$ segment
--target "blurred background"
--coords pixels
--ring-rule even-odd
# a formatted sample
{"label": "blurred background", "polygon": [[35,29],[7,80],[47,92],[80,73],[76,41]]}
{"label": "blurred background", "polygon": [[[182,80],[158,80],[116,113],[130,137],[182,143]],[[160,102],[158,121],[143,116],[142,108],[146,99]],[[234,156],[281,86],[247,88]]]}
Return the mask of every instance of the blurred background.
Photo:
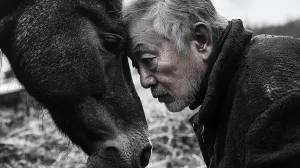
{"label": "blurred background", "polygon": [[[0,168],[83,168],[87,158],[83,152],[69,142],[55,127],[46,110],[44,109],[28,95],[21,85],[16,80],[4,56],[0,56],[1,60],[0,83]],[[196,112],[187,109],[179,113],[171,113],[167,111],[163,104],[158,103],[151,95],[150,91],[143,89],[139,83],[139,77],[137,71],[132,69],[133,80],[143,103],[149,127],[150,137],[154,147],[150,163],[148,168],[205,168],[199,147],[191,127],[188,122],[188,118]],[[228,19],[239,18],[243,20],[246,27],[251,30],[256,34],[261,34],[288,35],[300,38],[300,12],[299,8],[300,4],[300,0],[287,0],[283,1],[275,0],[213,0],[217,11]],[[126,6],[131,0],[124,0]]]}

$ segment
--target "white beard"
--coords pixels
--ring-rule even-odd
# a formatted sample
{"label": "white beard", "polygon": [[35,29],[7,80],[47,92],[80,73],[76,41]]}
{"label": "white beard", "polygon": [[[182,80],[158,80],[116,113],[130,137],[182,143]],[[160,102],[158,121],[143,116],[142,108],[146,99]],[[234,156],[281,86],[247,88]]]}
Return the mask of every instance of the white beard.
{"label": "white beard", "polygon": [[169,103],[165,103],[167,109],[172,112],[177,112],[182,111],[182,110],[190,105],[195,102],[196,98],[195,97],[199,89],[201,83],[201,79],[200,75],[192,77],[191,75],[192,80],[187,80],[189,81],[188,84],[190,88],[189,90],[189,94],[185,97],[177,97],[173,96],[176,94],[172,94],[172,95],[175,99],[173,102]]}

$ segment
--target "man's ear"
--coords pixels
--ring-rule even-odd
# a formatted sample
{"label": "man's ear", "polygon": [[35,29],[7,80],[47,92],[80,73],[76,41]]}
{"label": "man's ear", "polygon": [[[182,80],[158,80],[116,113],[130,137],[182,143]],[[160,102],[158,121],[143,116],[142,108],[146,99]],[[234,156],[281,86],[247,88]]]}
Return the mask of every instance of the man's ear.
{"label": "man's ear", "polygon": [[196,36],[195,38],[198,44],[197,45],[197,50],[202,53],[203,53],[203,59],[207,61],[212,51],[213,43],[212,32],[211,30],[205,23],[201,22],[197,22],[194,26],[195,36]]}

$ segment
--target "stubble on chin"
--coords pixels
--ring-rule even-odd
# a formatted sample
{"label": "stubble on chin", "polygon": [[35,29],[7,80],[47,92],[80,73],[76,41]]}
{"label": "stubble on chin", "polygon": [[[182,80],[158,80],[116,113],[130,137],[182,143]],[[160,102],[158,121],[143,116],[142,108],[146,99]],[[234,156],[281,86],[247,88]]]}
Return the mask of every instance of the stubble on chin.
{"label": "stubble on chin", "polygon": [[186,106],[184,101],[180,100],[175,101],[170,103],[165,103],[166,108],[171,112],[179,112],[183,110]]}
{"label": "stubble on chin", "polygon": [[151,88],[152,96],[157,95],[166,95],[166,94],[172,97],[173,101],[169,102],[164,102],[165,105],[167,109],[171,112],[179,112],[190,105],[196,101],[196,96],[199,89],[199,87],[201,83],[201,77],[197,75],[196,75],[191,78],[186,80],[186,81],[190,81],[184,84],[189,86],[189,91],[187,95],[185,96],[180,96],[175,92],[173,93],[171,92],[161,85],[157,85],[155,88]]}
{"label": "stubble on chin", "polygon": [[195,96],[194,96],[195,94],[191,92],[187,97],[175,98],[173,102],[167,103],[165,103],[167,109],[172,112],[179,112],[183,110],[185,108],[192,104],[195,100]]}
{"label": "stubble on chin", "polygon": [[184,109],[185,104],[183,100],[181,99],[183,98],[176,98],[174,94],[170,93],[167,89],[160,85],[157,86],[152,88],[151,87],[151,92],[153,97],[157,97],[157,95],[167,95],[172,98],[169,99],[174,99],[170,102],[161,102],[164,103],[167,109],[172,112],[178,112]]}
{"label": "stubble on chin", "polygon": [[165,103],[167,109],[172,112],[179,112],[183,110],[185,108],[189,106],[196,101],[196,96],[199,89],[199,88],[201,81],[199,78],[195,78],[194,82],[189,82],[189,86],[190,86],[188,95],[184,97],[175,97],[175,94],[172,94],[174,101],[169,103]]}

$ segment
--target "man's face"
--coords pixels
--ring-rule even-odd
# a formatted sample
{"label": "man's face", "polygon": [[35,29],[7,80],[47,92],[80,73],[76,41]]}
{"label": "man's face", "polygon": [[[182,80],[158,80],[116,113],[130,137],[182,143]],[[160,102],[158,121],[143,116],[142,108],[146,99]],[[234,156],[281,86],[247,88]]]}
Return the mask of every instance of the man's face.
{"label": "man's face", "polygon": [[131,57],[138,69],[141,83],[144,88],[151,88],[151,91],[154,98],[158,98],[159,101],[164,103],[169,110],[173,112],[181,111],[195,101],[194,97],[204,75],[204,71],[206,66],[193,47],[189,44],[186,46],[190,46],[190,54],[180,55],[175,45],[167,39],[161,37],[153,31],[151,22],[143,20],[134,22],[130,26],[129,32],[130,40]]}

